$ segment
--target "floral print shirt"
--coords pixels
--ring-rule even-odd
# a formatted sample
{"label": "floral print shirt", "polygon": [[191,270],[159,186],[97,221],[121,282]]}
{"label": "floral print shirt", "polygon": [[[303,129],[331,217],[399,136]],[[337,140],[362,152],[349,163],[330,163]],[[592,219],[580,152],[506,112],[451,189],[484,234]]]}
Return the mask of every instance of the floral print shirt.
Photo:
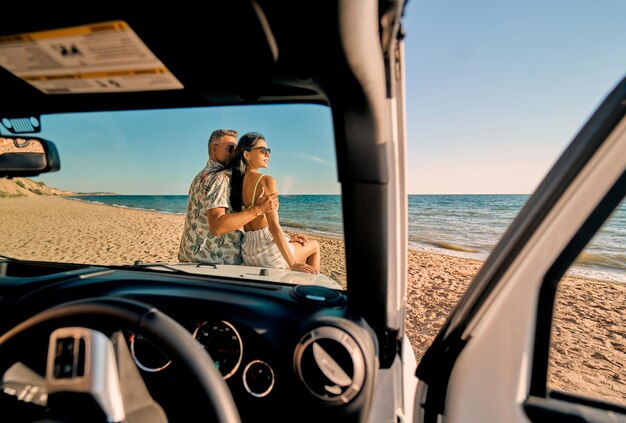
{"label": "floral print shirt", "polygon": [[205,168],[199,172],[192,182],[189,191],[187,213],[179,250],[178,259],[182,262],[193,262],[213,264],[242,264],[241,245],[244,233],[243,227],[221,236],[214,236],[209,229],[207,212],[213,208],[226,208],[228,214],[233,212],[229,199],[231,171],[218,171],[223,169],[223,165],[215,161],[209,159]]}

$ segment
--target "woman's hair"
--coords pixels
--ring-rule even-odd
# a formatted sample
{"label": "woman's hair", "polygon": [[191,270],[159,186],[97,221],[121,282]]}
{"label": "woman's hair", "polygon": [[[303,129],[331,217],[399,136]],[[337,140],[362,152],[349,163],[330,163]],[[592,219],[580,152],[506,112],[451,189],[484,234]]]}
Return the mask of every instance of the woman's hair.
{"label": "woman's hair", "polygon": [[260,140],[266,140],[264,136],[257,132],[250,132],[241,136],[238,142],[237,147],[231,158],[224,168],[232,170],[231,185],[230,201],[234,212],[241,211],[243,202],[242,201],[242,196],[243,176],[247,169],[247,164],[243,152],[252,150]]}

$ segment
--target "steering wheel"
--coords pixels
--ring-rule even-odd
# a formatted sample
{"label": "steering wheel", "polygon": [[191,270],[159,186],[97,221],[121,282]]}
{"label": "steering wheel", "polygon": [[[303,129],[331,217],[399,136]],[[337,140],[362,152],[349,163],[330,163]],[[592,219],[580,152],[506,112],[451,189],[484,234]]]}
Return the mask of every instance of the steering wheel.
{"label": "steering wheel", "polygon": [[[0,336],[0,376],[15,363],[6,362],[16,347],[23,347],[33,333],[47,328],[61,327],[51,333],[46,370],[46,381],[54,397],[72,396],[78,393],[91,395],[99,406],[97,412],[79,416],[81,421],[123,421],[127,422],[148,421],[154,423],[167,420],[162,410],[156,405],[163,418],[155,418],[156,412],[136,413],[134,418],[124,411],[124,404],[145,400],[137,399],[138,392],[148,391],[136,368],[128,365],[128,348],[118,331],[118,343],[95,329],[102,328],[124,328],[147,337],[185,371],[194,377],[208,403],[201,401],[202,408],[197,414],[205,415],[209,407],[218,423],[237,423],[241,420],[229,389],[208,353],[183,326],[170,317],[153,307],[137,301],[110,297],[101,297],[68,302],[58,305],[34,315]],[[57,409],[49,404],[55,418],[38,421],[70,422],[75,418],[69,410]],[[124,374],[127,381],[119,379]],[[128,373],[132,380],[128,383]],[[132,377],[134,371],[138,377]]]}

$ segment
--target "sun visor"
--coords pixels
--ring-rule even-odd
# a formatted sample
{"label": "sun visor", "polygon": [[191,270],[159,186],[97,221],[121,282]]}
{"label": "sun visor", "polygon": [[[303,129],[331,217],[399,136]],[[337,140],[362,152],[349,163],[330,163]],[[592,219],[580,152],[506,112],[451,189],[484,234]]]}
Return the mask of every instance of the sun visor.
{"label": "sun visor", "polygon": [[125,21],[112,21],[51,30],[19,34],[0,37],[0,65],[13,74],[45,94],[102,93],[182,89],[183,85],[177,79],[150,50]]}

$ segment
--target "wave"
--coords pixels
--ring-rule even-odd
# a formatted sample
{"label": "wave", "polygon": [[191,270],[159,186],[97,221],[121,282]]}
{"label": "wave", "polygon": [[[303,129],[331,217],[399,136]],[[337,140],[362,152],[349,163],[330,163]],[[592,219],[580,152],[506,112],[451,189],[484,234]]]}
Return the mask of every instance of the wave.
{"label": "wave", "polygon": [[287,226],[283,226],[283,230],[290,232],[301,232],[306,234],[315,235],[326,238],[334,239],[342,241],[344,240],[343,236],[339,234],[332,232],[324,231],[308,228],[300,228],[298,229]]}
{"label": "wave", "polygon": [[136,205],[136,206],[124,204],[119,204],[114,202],[96,201],[98,200],[87,199],[76,197],[68,196],[67,199],[81,202],[113,207],[131,210],[146,211],[154,212],[158,213],[178,215],[185,215],[185,213],[165,210],[161,209],[144,206]]}
{"label": "wave", "polygon": [[573,276],[602,281],[606,281],[622,283],[626,283],[626,272],[621,272],[613,270],[592,270],[575,265],[568,269],[565,275]]}
{"label": "wave", "polygon": [[292,221],[288,221],[284,222],[282,221],[280,222],[282,226],[287,226],[292,228],[301,229],[308,229],[309,227],[308,225],[301,223]]}
{"label": "wave", "polygon": [[458,245],[446,242],[431,242],[430,244],[436,247],[449,250],[461,252],[474,253],[478,253],[481,251],[480,250],[473,248],[469,247],[465,247]]}
{"label": "wave", "polygon": [[583,251],[575,260],[575,264],[582,266],[598,267],[615,269],[626,270],[626,255],[618,255],[598,254],[587,251]]}

